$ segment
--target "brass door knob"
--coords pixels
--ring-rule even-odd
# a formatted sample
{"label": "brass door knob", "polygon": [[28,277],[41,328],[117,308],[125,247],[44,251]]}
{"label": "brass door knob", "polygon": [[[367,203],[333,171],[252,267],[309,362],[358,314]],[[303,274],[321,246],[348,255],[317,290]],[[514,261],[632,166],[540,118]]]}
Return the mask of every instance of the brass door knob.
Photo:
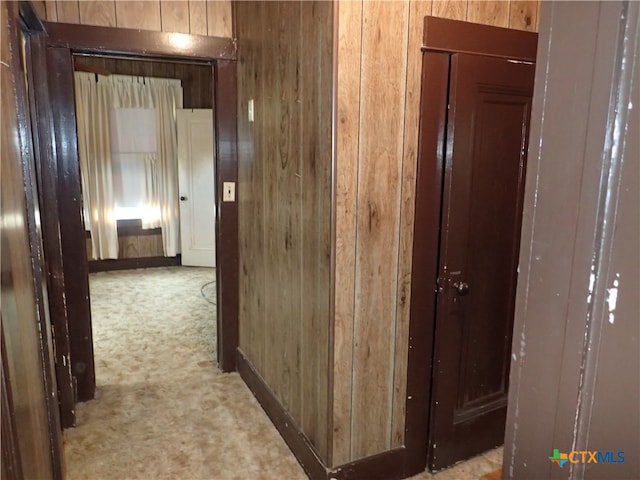
{"label": "brass door knob", "polygon": [[468,294],[469,290],[469,286],[468,283],[464,282],[455,282],[453,285],[457,292],[460,296],[464,296]]}

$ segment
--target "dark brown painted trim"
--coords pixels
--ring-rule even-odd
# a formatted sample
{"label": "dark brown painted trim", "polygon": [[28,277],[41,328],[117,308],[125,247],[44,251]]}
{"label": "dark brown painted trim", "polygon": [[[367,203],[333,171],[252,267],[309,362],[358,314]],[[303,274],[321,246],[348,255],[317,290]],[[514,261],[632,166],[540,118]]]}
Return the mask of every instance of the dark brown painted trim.
{"label": "dark brown painted trim", "polygon": [[427,446],[431,374],[434,336],[439,242],[445,137],[446,131],[450,54],[426,51],[423,55],[421,97],[421,111],[417,169],[413,253],[409,335],[410,343],[408,362],[405,445],[409,452],[411,473],[425,471]]}
{"label": "dark brown painted trim", "polygon": [[50,104],[57,161],[58,201],[60,221],[60,233],[65,280],[65,297],[69,319],[75,320],[68,322],[72,373],[77,380],[77,401],[85,401],[95,398],[95,377],[89,296],[88,273],[86,243],[83,233],[85,229],[82,214],[82,198],[76,127],[72,56],[68,48],[47,48],[47,67],[49,71]]}
{"label": "dark brown painted trim", "polygon": [[123,270],[177,266],[181,266],[181,255],[174,257],[166,257],[162,256],[150,257],[143,257],[119,259],[107,260],[92,260],[88,262],[89,273]]}
{"label": "dark brown painted trim", "polygon": [[[446,141],[447,105],[450,57],[451,53],[465,53],[528,61],[535,61],[537,49],[537,33],[519,31],[427,16],[425,17],[422,76],[420,134],[419,141],[412,268],[412,281],[409,334],[410,342],[408,368],[405,444],[409,457],[408,461],[410,472],[414,474],[424,470],[427,464],[428,434],[430,427],[429,408],[431,400],[431,378],[437,292],[437,282],[444,168],[444,148]],[[505,35],[509,35],[510,42],[505,42]]]}
{"label": "dark brown painted trim", "polygon": [[327,470],[322,461],[296,422],[282,406],[274,393],[245,356],[240,349],[237,349],[237,367],[240,375],[273,423],[309,477],[313,480],[327,480]]}
{"label": "dark brown painted trim", "polygon": [[339,467],[334,468],[329,475],[329,479],[342,480],[367,480],[371,479],[398,480],[413,475],[406,470],[407,450],[402,447],[364,458]]}
{"label": "dark brown painted trim", "polygon": [[[233,40],[189,35],[182,37],[189,40],[189,47],[177,48],[171,41],[174,35],[164,33],[44,22],[50,36],[49,50],[67,52],[62,57],[65,66],[52,64],[57,71],[65,70],[59,75],[71,77],[72,65],[67,66],[67,60],[73,53],[108,54],[127,58],[169,59],[173,61],[211,64],[212,68],[214,96],[219,105],[214,105],[216,134],[218,153],[218,182],[227,181],[237,182],[236,125],[236,101],[235,44]],[[236,362],[235,353],[238,343],[238,246],[237,203],[219,204],[216,214],[218,218],[216,235],[218,243],[225,252],[224,257],[218,259],[217,277],[218,299],[218,362],[222,371],[234,371]],[[75,123],[66,125],[64,133],[75,142]],[[74,234],[85,241],[84,225],[75,229]],[[85,282],[84,278],[71,277],[68,282]],[[67,100],[69,107],[73,105],[73,98]],[[220,183],[217,187],[218,196],[222,190]],[[66,85],[68,95],[74,91]],[[86,259],[86,244],[82,249]],[[82,216],[75,211],[76,220]],[[85,259],[83,268],[88,269]],[[75,160],[77,168],[77,154]]]}
{"label": "dark brown painted trim", "polygon": [[223,59],[232,60],[236,58],[236,45],[233,39],[207,36],[106,27],[60,23],[56,22],[43,22],[49,37],[49,46],[71,49],[75,52],[107,54],[119,54],[126,53],[130,55],[149,56],[168,59],[176,57],[189,57],[189,61],[210,61],[214,59]]}
{"label": "dark brown painted trim", "polygon": [[424,465],[420,471],[412,470],[409,453],[407,449],[403,447],[365,458],[340,466],[328,469],[305,434],[279,401],[277,397],[240,349],[237,349],[237,370],[265,412],[281,435],[296,458],[308,476],[313,480],[369,480],[373,479],[388,480],[398,480],[419,473],[424,470]]}
{"label": "dark brown painted trim", "polygon": [[220,60],[213,67],[214,80],[213,84],[214,96],[214,123],[217,153],[216,160],[217,183],[216,188],[216,276],[218,292],[217,313],[218,337],[218,361],[220,369],[224,372],[236,371],[236,352],[239,342],[238,322],[239,308],[239,253],[238,230],[238,202],[222,202],[223,182],[238,182],[237,132],[237,94],[236,61]]}
{"label": "dark brown painted trim", "polygon": [[27,74],[30,81],[30,104],[33,127],[34,155],[43,239],[43,251],[46,264],[46,275],[49,313],[55,334],[53,340],[55,345],[57,390],[60,407],[60,419],[62,428],[72,427],[75,423],[75,401],[70,358],[70,349],[67,308],[65,298],[65,283],[62,251],[59,233],[60,220],[59,216],[57,186],[57,158],[55,154],[48,84],[49,77],[46,67],[46,44],[44,35],[31,35],[26,47],[27,65]]}
{"label": "dark brown painted trim", "polygon": [[39,18],[34,8],[32,3],[29,1],[19,1],[19,14],[24,27],[29,34],[31,34],[44,31],[44,25],[42,19]]}
{"label": "dark brown painted trim", "polygon": [[[25,2],[14,4],[7,2],[8,31],[12,63],[11,68],[14,75],[17,117],[20,139],[20,153],[24,183],[26,206],[25,216],[32,258],[32,277],[38,326],[41,333],[39,337],[40,358],[42,363],[44,397],[43,401],[46,407],[50,449],[51,470],[54,480],[62,479],[64,475],[62,459],[62,446],[61,424],[56,387],[55,370],[51,328],[51,319],[47,308],[42,237],[38,215],[40,209],[38,199],[32,124],[29,106],[29,93],[22,78],[26,75],[26,66],[30,59],[26,57],[23,65],[20,55],[16,53],[21,51],[20,29],[27,38],[42,31],[38,17],[31,3]],[[3,369],[6,361],[4,339],[2,337]]]}
{"label": "dark brown painted trim", "polygon": [[[536,58],[538,34],[537,33],[471,23],[467,22],[427,16],[424,23],[423,51],[438,51],[454,53],[464,53],[475,54],[535,62]],[[509,41],[505,42],[505,35],[510,37]]]}

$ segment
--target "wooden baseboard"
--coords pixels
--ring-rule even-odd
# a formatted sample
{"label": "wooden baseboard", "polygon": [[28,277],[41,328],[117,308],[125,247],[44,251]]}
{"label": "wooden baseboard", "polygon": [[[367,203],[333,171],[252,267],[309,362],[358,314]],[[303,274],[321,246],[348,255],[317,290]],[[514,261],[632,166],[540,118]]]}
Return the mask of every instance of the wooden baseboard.
{"label": "wooden baseboard", "polygon": [[330,480],[367,480],[371,479],[398,480],[408,477],[416,473],[409,473],[406,468],[407,456],[407,452],[405,448],[398,448],[378,454],[363,458],[353,462],[334,468],[330,474]]}
{"label": "wooden baseboard", "polygon": [[176,257],[165,257],[161,256],[155,257],[146,257],[103,260],[93,260],[88,262],[89,271],[90,273],[99,272],[121,270],[175,266],[181,265],[181,255],[177,255]]}
{"label": "wooden baseboard", "polygon": [[313,480],[327,480],[327,469],[296,422],[282,406],[273,392],[240,349],[237,349],[237,368],[239,373],[287,444],[309,477]]}
{"label": "wooden baseboard", "polygon": [[421,472],[411,471],[407,448],[398,448],[336,467],[328,468],[319,456],[306,436],[296,422],[283,407],[273,392],[240,349],[237,349],[237,366],[239,374],[252,392],[307,474],[313,480],[370,480],[374,479],[399,480]]}

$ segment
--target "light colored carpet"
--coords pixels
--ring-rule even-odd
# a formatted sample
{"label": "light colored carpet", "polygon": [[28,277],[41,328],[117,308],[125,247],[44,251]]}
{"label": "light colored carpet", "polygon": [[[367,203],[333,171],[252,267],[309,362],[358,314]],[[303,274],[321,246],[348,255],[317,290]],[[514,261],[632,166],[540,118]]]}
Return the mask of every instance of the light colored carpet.
{"label": "light colored carpet", "polygon": [[[215,307],[201,296],[201,286],[214,279],[214,270],[205,268],[174,267],[92,274],[90,280],[97,388],[96,399],[77,406],[77,427],[64,431],[66,471],[68,480],[147,479],[210,479],[215,480],[284,479],[291,480],[307,478],[284,442],[238,375],[219,373],[215,363]],[[433,476],[425,472],[411,480],[474,480],[501,467],[502,449],[496,449]],[[215,285],[203,289],[208,299],[215,300]]]}
{"label": "light colored carpet", "polygon": [[[305,475],[277,432],[238,375],[219,373],[215,363],[215,308],[201,296],[201,285],[214,279],[213,269],[173,267],[153,269],[92,274],[90,280],[97,387],[96,400],[77,405],[77,426],[64,432],[66,472],[69,480],[134,479],[306,479]],[[209,286],[204,292],[214,300],[214,286]]]}

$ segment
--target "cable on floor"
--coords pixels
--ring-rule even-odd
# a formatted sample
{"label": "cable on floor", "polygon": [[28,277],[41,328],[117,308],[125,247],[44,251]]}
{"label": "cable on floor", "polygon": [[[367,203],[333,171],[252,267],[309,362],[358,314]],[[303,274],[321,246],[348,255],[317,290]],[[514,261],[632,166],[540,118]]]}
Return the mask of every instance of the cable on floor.
{"label": "cable on floor", "polygon": [[209,300],[205,294],[204,289],[209,285],[214,284],[217,282],[215,280],[206,283],[201,286],[201,294],[204,299],[208,302],[213,305],[217,305],[218,304],[214,301]]}

